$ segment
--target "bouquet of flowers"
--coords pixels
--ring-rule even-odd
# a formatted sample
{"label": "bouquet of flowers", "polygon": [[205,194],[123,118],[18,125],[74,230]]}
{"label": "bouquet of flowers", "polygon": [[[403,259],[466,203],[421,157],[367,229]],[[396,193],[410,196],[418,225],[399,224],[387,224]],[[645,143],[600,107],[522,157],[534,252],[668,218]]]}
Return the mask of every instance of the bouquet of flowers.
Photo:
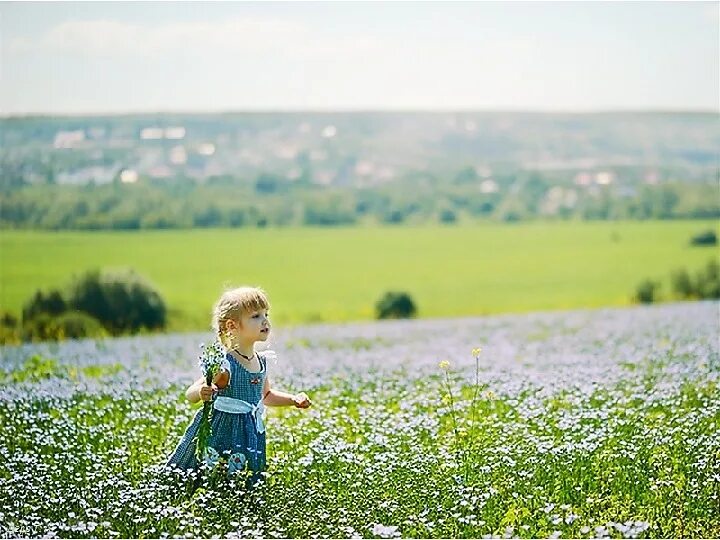
{"label": "bouquet of flowers", "polygon": [[[200,347],[201,351],[199,358],[198,363],[205,377],[207,385],[211,385],[215,376],[219,371],[227,369],[226,365],[226,351],[224,345],[218,341],[216,341],[209,345],[201,343]],[[208,453],[208,447],[211,434],[211,419],[212,405],[211,401],[205,401],[203,405],[203,411],[201,420],[196,438],[196,456],[198,460],[205,460]]]}

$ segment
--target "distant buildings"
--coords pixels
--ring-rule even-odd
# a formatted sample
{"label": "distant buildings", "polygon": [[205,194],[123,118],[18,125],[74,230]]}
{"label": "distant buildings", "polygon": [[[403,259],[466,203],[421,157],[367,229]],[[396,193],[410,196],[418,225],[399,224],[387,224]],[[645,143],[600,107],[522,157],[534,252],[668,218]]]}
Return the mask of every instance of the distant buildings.
{"label": "distant buildings", "polygon": [[[617,129],[587,118],[587,126],[569,133],[548,120],[531,117],[529,123],[520,115],[454,113],[450,114],[366,115],[309,113],[305,116],[263,116],[211,115],[166,118],[155,116],[113,119],[72,119],[59,131],[57,122],[42,128],[27,126],[13,135],[13,159],[22,164],[26,156],[38,166],[23,165],[25,178],[52,178],[59,183],[106,182],[118,177],[119,171],[135,171],[138,182],[145,178],[171,178],[182,176],[202,180],[221,175],[253,182],[261,174],[331,185],[373,186],[388,183],[407,174],[448,174],[448,167],[475,171],[467,175],[481,194],[498,193],[505,184],[514,193],[523,188],[523,182],[516,185],[502,177],[517,171],[529,171],[559,185],[579,187],[581,193],[603,193],[605,188],[658,183],[673,170],[659,161],[655,131],[636,119],[641,141],[610,150],[592,141],[605,139],[589,136]],[[686,179],[702,179],[709,175],[701,162],[691,171],[684,163],[676,167]],[[68,152],[57,159],[51,154]],[[547,133],[547,138],[537,138],[538,133]],[[701,140],[706,149],[708,136]]]}
{"label": "distant buildings", "polygon": [[61,171],[57,173],[56,182],[60,184],[87,184],[93,182],[99,184],[111,182],[116,176],[118,171],[118,167],[89,166],[76,169],[69,171]]}
{"label": "distant buildings", "polygon": [[568,189],[558,186],[554,186],[547,192],[539,204],[539,210],[542,215],[556,215],[561,208],[565,208],[570,209],[574,208],[579,198],[577,190],[573,189]]}
{"label": "distant buildings", "polygon": [[178,127],[170,127],[166,128],[158,127],[149,127],[143,128],[140,132],[140,140],[159,140],[163,139],[176,140],[180,140],[185,138],[186,130],[183,126]]}
{"label": "distant buildings", "polygon": [[137,183],[139,176],[136,170],[129,169],[124,169],[120,174],[119,178],[122,183]]}
{"label": "distant buildings", "polygon": [[84,130],[75,130],[73,131],[58,131],[55,136],[53,144],[53,147],[57,149],[63,148],[68,149],[76,147],[86,139]]}
{"label": "distant buildings", "polygon": [[574,178],[574,184],[581,186],[589,186],[594,184],[599,185],[610,185],[616,180],[616,176],[613,172],[607,171],[600,171],[593,173],[584,171],[576,174]]}
{"label": "distant buildings", "polygon": [[487,179],[482,181],[480,185],[480,193],[495,193],[499,191],[499,187],[497,183],[492,179]]}

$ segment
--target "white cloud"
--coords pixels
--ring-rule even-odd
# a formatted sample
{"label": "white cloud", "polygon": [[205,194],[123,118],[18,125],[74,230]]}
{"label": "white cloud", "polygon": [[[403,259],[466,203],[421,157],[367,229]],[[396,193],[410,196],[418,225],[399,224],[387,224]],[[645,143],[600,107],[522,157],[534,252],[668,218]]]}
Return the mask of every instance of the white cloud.
{"label": "white cloud", "polygon": [[337,37],[330,40],[314,32],[311,28],[300,23],[288,20],[243,18],[217,22],[175,22],[153,27],[108,20],[87,20],[62,22],[37,38],[15,38],[8,45],[8,54],[68,54],[83,57],[121,57],[141,55],[158,58],[179,53],[204,57],[208,55],[271,52],[291,52],[317,55],[365,52],[378,49],[380,45],[375,39],[362,35]]}
{"label": "white cloud", "polygon": [[[0,91],[8,111],[35,111],[60,109],[93,110],[272,108],[276,107],[323,108],[548,108],[564,110],[626,106],[682,108],[684,103],[698,104],[717,100],[717,84],[708,86],[707,61],[692,40],[679,41],[695,48],[665,48],[649,33],[635,43],[618,32],[619,39],[610,40],[604,33],[613,26],[560,26],[557,31],[512,28],[486,20],[455,25],[439,20],[381,25],[374,29],[358,20],[349,26],[312,18],[291,19],[287,15],[235,16],[217,20],[174,21],[129,23],[105,18],[60,22],[41,33],[13,38],[8,34],[2,52],[6,84]],[[713,3],[694,13],[694,21],[717,20],[719,8]],[[712,73],[717,73],[717,61],[711,63]],[[687,87],[698,91],[688,97]]]}

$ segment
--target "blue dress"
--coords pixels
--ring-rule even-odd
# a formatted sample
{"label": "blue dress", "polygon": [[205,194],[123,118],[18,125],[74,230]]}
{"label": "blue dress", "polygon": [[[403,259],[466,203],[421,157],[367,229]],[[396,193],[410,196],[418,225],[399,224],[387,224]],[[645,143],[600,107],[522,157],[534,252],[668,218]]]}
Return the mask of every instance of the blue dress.
{"label": "blue dress", "polygon": [[[250,413],[233,413],[212,409],[211,434],[209,445],[219,455],[228,459],[228,471],[247,469],[253,471],[252,480],[257,480],[266,467],[266,439],[264,429],[259,433],[256,417]],[[260,402],[267,371],[267,362],[262,353],[258,353],[261,370],[257,372],[250,372],[227,351],[226,356],[230,366],[230,380],[228,386],[214,394],[211,403],[221,396],[225,396],[242,400],[254,405]],[[196,458],[196,442],[192,439],[196,437],[202,416],[202,408],[200,408],[172,454],[166,463],[166,467],[178,467],[182,469],[198,469],[200,465]]]}

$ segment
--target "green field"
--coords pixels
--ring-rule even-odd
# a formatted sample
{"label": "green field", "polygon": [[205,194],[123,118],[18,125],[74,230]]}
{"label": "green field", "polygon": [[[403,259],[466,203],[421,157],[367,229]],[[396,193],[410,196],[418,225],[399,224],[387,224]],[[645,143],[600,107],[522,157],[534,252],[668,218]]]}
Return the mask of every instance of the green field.
{"label": "green field", "polygon": [[629,304],[638,282],[647,277],[662,282],[661,294],[670,299],[670,271],[682,267],[695,271],[719,254],[715,247],[690,247],[690,237],[710,227],[720,232],[717,221],[655,221],[651,222],[598,222],[493,224],[465,226],[346,228],[242,229],[130,232],[45,232],[4,230],[0,233],[2,308],[17,313],[36,289],[63,286],[73,275],[95,266],[130,266],[154,282],[170,307],[170,330],[208,329],[211,307],[225,285],[262,285],[271,295],[273,321],[282,324],[318,321],[341,321],[373,318],[375,301],[388,289],[408,290],[417,303],[420,317],[440,317]]}

